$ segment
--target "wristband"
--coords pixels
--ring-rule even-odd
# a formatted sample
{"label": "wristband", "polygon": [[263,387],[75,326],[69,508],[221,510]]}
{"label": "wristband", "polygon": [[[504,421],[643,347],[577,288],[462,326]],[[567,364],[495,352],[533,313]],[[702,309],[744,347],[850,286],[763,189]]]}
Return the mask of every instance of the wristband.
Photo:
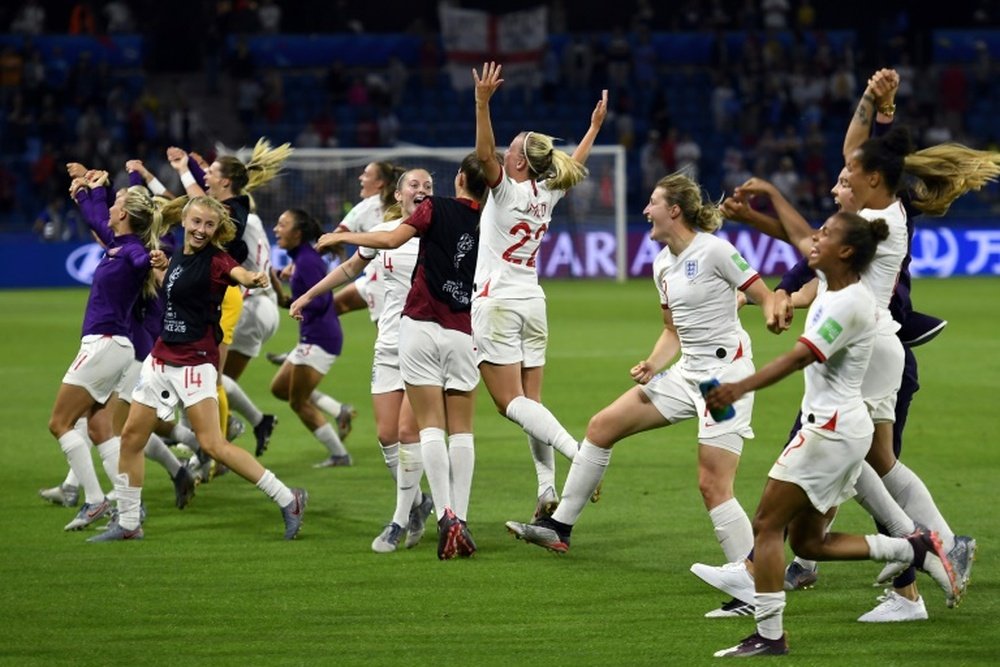
{"label": "wristband", "polygon": [[196,180],[192,174],[188,171],[181,174],[180,178],[181,182],[185,189],[191,186],[196,185]]}
{"label": "wristband", "polygon": [[893,116],[895,112],[896,108],[895,103],[889,103],[878,107],[878,112],[886,116]]}
{"label": "wristband", "polygon": [[165,186],[154,176],[147,184],[147,186],[151,192],[155,195],[160,196],[164,194],[166,190]]}

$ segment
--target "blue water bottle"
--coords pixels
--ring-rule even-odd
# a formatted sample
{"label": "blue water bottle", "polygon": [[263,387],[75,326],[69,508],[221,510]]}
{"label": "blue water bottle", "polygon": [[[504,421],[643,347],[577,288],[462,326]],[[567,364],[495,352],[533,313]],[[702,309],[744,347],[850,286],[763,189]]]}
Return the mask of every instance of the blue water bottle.
{"label": "blue water bottle", "polygon": [[[733,418],[736,413],[733,405],[729,405],[721,409],[711,409],[710,413],[713,419],[717,422],[721,422]],[[699,383],[699,390],[704,398],[714,388],[720,385],[719,379],[712,378]]]}

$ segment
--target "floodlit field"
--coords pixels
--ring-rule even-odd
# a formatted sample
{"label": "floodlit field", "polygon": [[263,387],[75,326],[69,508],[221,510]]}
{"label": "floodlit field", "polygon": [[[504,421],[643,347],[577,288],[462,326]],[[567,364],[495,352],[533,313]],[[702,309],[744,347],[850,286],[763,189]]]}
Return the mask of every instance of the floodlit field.
{"label": "floodlit field", "polygon": [[[241,383],[263,408],[281,419],[263,462],[287,483],[308,488],[311,499],[301,537],[284,543],[279,510],[259,490],[230,474],[201,487],[187,510],[174,509],[171,481],[154,463],[147,469],[145,542],[87,545],[88,533],[63,533],[74,511],[42,503],[36,490],[61,482],[67,465],[46,424],[60,378],[77,351],[85,290],[0,292],[0,363],[4,400],[0,406],[0,540],[0,664],[381,664],[544,665],[709,664],[714,650],[732,645],[753,631],[752,619],[704,619],[725,598],[687,572],[692,562],[721,562],[722,556],[697,490],[693,422],[638,436],[617,445],[599,504],[587,507],[574,533],[571,551],[563,558],[514,540],[504,531],[504,520],[529,518],[534,506],[535,475],[523,434],[498,414],[482,389],[476,426],[477,463],[469,521],[481,551],[471,560],[437,561],[432,529],[418,548],[387,555],[372,554],[369,544],[392,514],[394,491],[375,441],[368,390],[373,327],[361,312],[345,316],[346,349],[320,388],[359,407],[359,417],[347,442],[355,467],[313,470],[325,452],[287,408],[267,393],[274,367],[261,358],[251,364]],[[997,572],[1000,525],[995,510],[1000,469],[998,398],[1000,394],[1000,279],[920,280],[914,289],[917,307],[951,322],[940,338],[917,350],[922,388],[911,410],[903,459],[925,480],[955,531],[978,538],[979,556],[967,598],[958,610],[946,610],[943,595],[925,575],[919,580],[931,619],[916,623],[873,625],[856,623],[881,593],[870,585],[881,566],[872,562],[824,564],[815,590],[789,594],[785,619],[794,665],[996,664],[1000,631],[1000,576]],[[648,353],[661,327],[656,291],[646,280],[627,283],[547,282],[551,334],[544,401],[574,435],[582,437],[590,416],[629,387],[628,368]],[[755,440],[746,444],[736,495],[751,514],[798,406],[803,381],[798,375],[758,395],[754,418]],[[743,312],[758,366],[793,344],[793,335],[774,337],[763,330],[759,311]],[[869,531],[871,521],[852,503],[835,523],[839,530]],[[296,341],[296,323],[287,317],[266,350],[287,351]],[[253,449],[251,433],[236,442]],[[559,459],[560,479],[569,467]]]}

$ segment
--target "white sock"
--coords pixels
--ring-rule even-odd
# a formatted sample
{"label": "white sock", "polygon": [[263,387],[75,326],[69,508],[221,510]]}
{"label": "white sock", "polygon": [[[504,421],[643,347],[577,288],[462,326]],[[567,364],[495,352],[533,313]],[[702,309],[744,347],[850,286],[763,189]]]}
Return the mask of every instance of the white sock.
{"label": "white sock", "polygon": [[528,434],[529,449],[535,466],[537,481],[537,492],[536,497],[540,497],[549,488],[555,489],[555,467],[554,450],[546,443]]}
{"label": "white sock", "polygon": [[423,461],[421,447],[421,443],[399,443],[399,461],[397,483],[396,503],[393,518],[393,522],[406,528],[409,518],[409,512],[420,495],[420,481],[423,475]]}
{"label": "white sock", "polygon": [[886,536],[879,534],[873,534],[864,536],[869,548],[869,558],[874,561],[885,562],[910,562],[915,557],[912,546],[907,539]]}
{"label": "white sock", "polygon": [[251,426],[257,426],[263,418],[263,414],[256,406],[243,390],[237,381],[225,375],[222,375],[222,381],[223,387],[227,395],[230,409],[238,413],[247,419]]}
{"label": "white sock", "polygon": [[581,443],[577,454],[573,461],[564,486],[561,501],[552,518],[565,524],[574,525],[578,519],[584,507],[602,479],[609,463],[612,450],[598,447],[585,438]]}
{"label": "white sock", "polygon": [[400,457],[399,442],[386,446],[379,443],[386,467],[394,480],[398,480],[398,470]]}
{"label": "white sock", "polygon": [[475,459],[474,438],[472,433],[451,434],[448,439],[448,451],[450,463],[452,486],[452,508],[458,518],[463,521],[467,520],[469,505],[470,501]]}
{"label": "white sock", "polygon": [[96,448],[100,457],[108,479],[112,483],[118,473],[118,464],[120,449],[120,437],[115,436],[100,444]]}
{"label": "white sock", "polygon": [[260,479],[256,482],[256,486],[272,499],[278,506],[283,508],[289,505],[295,499],[290,489],[269,470],[266,468]]}
{"label": "white sock", "polygon": [[181,466],[180,462],[170,449],[168,448],[159,436],[154,433],[152,433],[144,449],[144,455],[151,460],[155,461],[165,468],[172,479],[176,476],[177,472]]}
{"label": "white sock", "polygon": [[726,562],[737,562],[744,558],[754,546],[753,530],[750,521],[741,505],[736,498],[731,498],[709,510],[709,516],[713,524],[716,536],[725,555]]}
{"label": "white sock", "polygon": [[855,500],[879,523],[886,528],[891,536],[902,537],[914,532],[915,526],[913,521],[889,492],[882,480],[877,473],[867,462],[863,462],[861,473],[855,484]]}
{"label": "white sock", "polygon": [[444,515],[444,509],[452,507],[450,459],[445,442],[444,429],[429,427],[420,430],[421,447],[424,469],[434,500],[436,514],[440,520]]}
{"label": "white sock", "polygon": [[313,435],[327,448],[331,455],[336,456],[346,456],[348,452],[342,443],[336,431],[330,423],[327,423],[314,431]]}
{"label": "white sock", "polygon": [[79,485],[79,480],[73,470],[70,468],[62,484],[63,486],[78,487]]}
{"label": "white sock", "polygon": [[754,597],[755,617],[758,634],[767,639],[776,640],[783,636],[783,612],[786,602],[785,591],[763,593],[757,592]]}
{"label": "white sock", "polygon": [[201,447],[193,431],[187,426],[178,421],[172,428],[170,436],[172,440],[185,445],[195,453],[200,452]]}
{"label": "white sock", "polygon": [[99,503],[104,500],[105,495],[101,489],[96,473],[87,440],[76,430],[70,430],[58,439],[61,448],[72,470],[80,482],[85,494],[85,503]]}
{"label": "white sock", "polygon": [[334,398],[314,389],[310,396],[310,401],[321,410],[331,416],[337,417],[341,410],[342,404]]}
{"label": "white sock", "polygon": [[919,477],[901,462],[897,461],[893,467],[882,479],[885,486],[905,512],[915,521],[932,530],[937,532],[942,542],[945,552],[950,551],[954,546],[954,533],[938,509],[928,489]]}
{"label": "white sock", "polygon": [[509,403],[506,410],[506,416],[519,425],[529,435],[550,445],[572,461],[578,451],[578,443],[558,421],[555,417],[544,405],[524,396],[517,396]]}
{"label": "white sock", "polygon": [[134,530],[138,528],[141,522],[141,497],[142,487],[134,487],[129,485],[129,478],[127,473],[117,473],[113,478],[119,512],[119,523],[125,530]]}

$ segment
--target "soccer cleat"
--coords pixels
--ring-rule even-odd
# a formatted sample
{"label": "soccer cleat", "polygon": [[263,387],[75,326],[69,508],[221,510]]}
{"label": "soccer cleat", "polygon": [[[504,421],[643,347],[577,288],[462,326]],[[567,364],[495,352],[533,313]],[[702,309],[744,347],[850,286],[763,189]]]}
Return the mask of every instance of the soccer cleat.
{"label": "soccer cleat", "polygon": [[420,503],[410,511],[405,542],[405,547],[409,549],[414,547],[420,542],[425,531],[427,519],[433,511],[434,508],[432,495],[422,493],[422,499]]}
{"label": "soccer cleat", "polygon": [[976,540],[968,536],[955,535],[953,548],[947,553],[947,558],[950,563],[954,573],[959,592],[958,598],[948,598],[946,605],[950,608],[956,606],[966,590],[970,580],[972,566],[974,562],[977,546]]}
{"label": "soccer cleat", "polygon": [[96,521],[108,514],[111,509],[111,504],[106,498],[97,503],[84,503],[75,518],[63,528],[67,531],[80,530],[87,527]]}
{"label": "soccer cleat", "polygon": [[929,619],[922,596],[915,601],[911,601],[890,589],[886,589],[885,593],[878,598],[879,604],[871,610],[858,618],[858,622],[873,623],[903,622]]}
{"label": "soccer cleat", "polygon": [[[119,511],[117,507],[112,507],[107,516],[109,520],[107,524],[96,529],[99,531],[106,531],[110,529],[119,522]],[[140,503],[140,512],[139,517],[140,525],[144,525],[147,517],[147,511],[144,503]]]}
{"label": "soccer cleat", "polygon": [[477,547],[468,528],[466,521],[459,520],[460,526],[460,530],[456,539],[457,554],[462,557],[471,557],[476,553]]}
{"label": "soccer cleat", "polygon": [[197,484],[207,484],[213,478],[212,471],[214,461],[204,451],[200,451],[187,460],[186,464],[194,479]]}
{"label": "soccer cleat", "polygon": [[195,496],[196,482],[189,469],[181,465],[176,474],[172,479],[175,490],[175,504],[178,509],[184,509],[190,501]]}
{"label": "soccer cleat", "polygon": [[256,441],[255,457],[259,457],[263,455],[267,449],[271,437],[274,429],[278,422],[277,418],[272,414],[264,414],[260,422],[253,429]]}
{"label": "soccer cleat", "polygon": [[712,610],[703,615],[707,618],[725,618],[744,617],[748,616],[753,617],[755,613],[755,606],[734,598],[730,600],[717,609]]}
{"label": "soccer cleat", "polygon": [[512,521],[506,522],[506,527],[516,538],[560,554],[568,552],[570,544],[570,532],[561,531],[551,518],[544,518],[534,523],[528,524]]}
{"label": "soccer cleat", "polygon": [[784,591],[802,590],[812,588],[818,580],[818,569],[811,570],[804,567],[794,559],[786,569],[784,580]]}
{"label": "soccer cleat", "polygon": [[547,487],[539,497],[533,515],[533,522],[543,518],[550,518],[557,508],[559,503],[559,500],[555,490],[551,487]]}
{"label": "soccer cleat", "polygon": [[280,366],[286,361],[288,354],[286,353],[280,353],[278,354],[269,352],[265,354],[266,359],[271,363],[275,365]]}
{"label": "soccer cleat", "polygon": [[341,408],[336,418],[338,434],[341,441],[345,440],[351,432],[353,419],[357,416],[357,412],[353,405],[344,403]]}
{"label": "soccer cleat", "polygon": [[442,560],[446,560],[454,558],[457,553],[458,547],[457,543],[459,535],[461,531],[461,523],[450,508],[446,508],[443,515],[438,522],[438,558]]}
{"label": "soccer cleat", "polygon": [[910,543],[913,549],[914,555],[912,563],[918,569],[930,575],[946,594],[949,607],[957,606],[961,599],[962,592],[959,588],[951,563],[944,551],[938,535],[935,531],[928,531],[919,530],[906,538]]}
{"label": "soccer cleat", "polygon": [[116,521],[108,525],[107,529],[103,532],[88,538],[86,542],[103,542],[133,540],[142,540],[144,537],[144,532],[141,524],[133,530],[129,530],[122,527],[120,523]]}
{"label": "soccer cleat", "polygon": [[303,520],[304,511],[308,501],[308,493],[305,489],[299,488],[293,488],[291,491],[293,495],[293,500],[287,505],[281,508],[281,511],[285,526],[284,539],[289,540],[295,539],[301,528]]}
{"label": "soccer cleat", "polygon": [[230,414],[227,420],[226,438],[229,442],[233,442],[245,432],[246,426],[243,421],[238,418],[234,415]]}
{"label": "soccer cleat", "polygon": [[783,634],[780,639],[773,640],[765,638],[756,632],[743,640],[736,646],[713,653],[715,657],[732,657],[737,658],[764,655],[784,655],[788,653],[787,635]]}
{"label": "soccer cleat", "polygon": [[39,496],[48,502],[66,507],[75,507],[79,502],[79,487],[65,484],[53,487],[39,490]]}
{"label": "soccer cleat", "polygon": [[352,465],[352,457],[347,453],[346,455],[332,455],[320,462],[311,466],[314,468],[348,467]]}
{"label": "soccer cleat", "polygon": [[390,553],[396,551],[399,543],[405,531],[403,527],[395,523],[390,523],[384,527],[383,531],[376,537],[371,546],[372,550],[377,553]]}
{"label": "soccer cleat", "polygon": [[745,561],[733,563],[728,563],[719,567],[698,563],[691,566],[690,571],[709,585],[747,604],[754,605],[755,588],[754,579],[747,569]]}
{"label": "soccer cleat", "polygon": [[872,587],[883,587],[906,571],[912,565],[908,562],[893,562],[886,563],[882,570],[878,574]]}

